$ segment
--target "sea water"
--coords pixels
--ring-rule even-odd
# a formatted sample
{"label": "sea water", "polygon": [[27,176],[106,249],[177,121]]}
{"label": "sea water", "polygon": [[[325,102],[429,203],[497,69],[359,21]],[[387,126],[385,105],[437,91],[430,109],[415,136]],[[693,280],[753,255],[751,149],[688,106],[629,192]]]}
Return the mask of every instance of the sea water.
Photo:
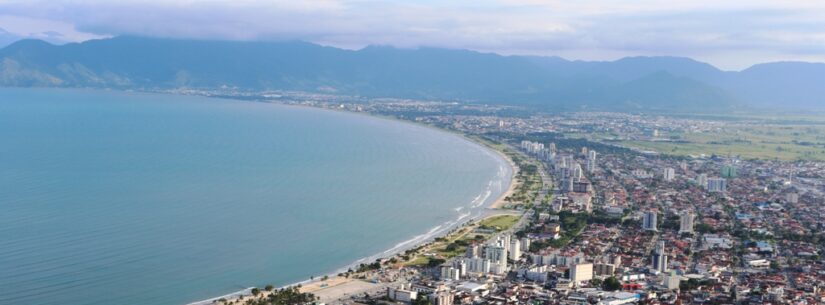
{"label": "sea water", "polygon": [[87,90],[0,88],[0,304],[183,304],[266,284],[285,285],[330,272],[404,248],[436,235],[478,214],[506,189],[512,174],[505,161],[495,153],[461,137],[422,126],[358,114],[255,102],[168,95]]}

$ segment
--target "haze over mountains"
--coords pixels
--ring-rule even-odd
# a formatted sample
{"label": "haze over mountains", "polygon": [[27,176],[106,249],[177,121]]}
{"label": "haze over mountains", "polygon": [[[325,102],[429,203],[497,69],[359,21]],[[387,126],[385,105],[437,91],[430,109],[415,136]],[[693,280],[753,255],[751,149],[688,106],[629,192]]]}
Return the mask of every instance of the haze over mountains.
{"label": "haze over mountains", "polygon": [[424,48],[411,50],[386,47],[369,47],[356,51],[333,48],[302,42],[245,42],[178,40],[131,37],[118,37],[57,46],[36,40],[19,41],[0,50],[0,86],[93,87],[141,89],[235,87],[246,89],[270,89],[310,91],[382,97],[398,97],[526,105],[563,110],[639,110],[712,113],[736,110],[777,108],[790,110],[825,109],[825,63],[780,62],[756,65],[741,72],[722,71],[708,64],[680,57],[635,57],[603,62],[571,61],[556,57],[505,56],[462,50]]}

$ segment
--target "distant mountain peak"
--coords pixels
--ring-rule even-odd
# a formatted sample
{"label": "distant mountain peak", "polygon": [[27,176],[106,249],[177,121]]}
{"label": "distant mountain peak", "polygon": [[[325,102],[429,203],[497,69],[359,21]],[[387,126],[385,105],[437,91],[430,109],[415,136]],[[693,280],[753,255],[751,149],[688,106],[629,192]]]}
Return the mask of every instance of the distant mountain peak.
{"label": "distant mountain peak", "polygon": [[705,111],[710,107],[714,109],[729,109],[742,102],[760,106],[781,105],[825,106],[821,99],[825,94],[822,84],[825,80],[825,64],[783,62],[758,65],[741,72],[724,72],[708,64],[684,57],[666,56],[634,56],[612,61],[570,61],[556,56],[504,56],[467,50],[432,48],[401,49],[387,46],[371,45],[356,51],[327,47],[301,41],[254,42],[165,39],[134,36],[120,36],[63,45],[53,45],[41,40],[20,40],[0,50],[0,85],[129,88],[174,88],[183,85],[196,88],[227,86],[249,89],[274,89],[316,91],[320,88],[335,88],[336,92],[366,96],[456,100],[530,105],[555,109],[601,109],[620,110],[630,104],[634,110],[655,109],[661,111]]}

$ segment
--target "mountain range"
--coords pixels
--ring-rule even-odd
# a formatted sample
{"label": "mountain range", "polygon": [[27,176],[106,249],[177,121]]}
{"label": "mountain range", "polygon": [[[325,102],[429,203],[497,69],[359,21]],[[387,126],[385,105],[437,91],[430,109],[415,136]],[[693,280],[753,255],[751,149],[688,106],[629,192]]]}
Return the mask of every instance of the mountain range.
{"label": "mountain range", "polygon": [[824,110],[825,104],[825,63],[777,62],[756,65],[740,72],[722,71],[708,64],[681,57],[629,57],[614,61],[570,61],[558,57],[508,56],[471,51],[433,48],[403,49],[379,46],[372,46],[357,50],[346,50],[297,41],[265,42],[178,40],[125,36],[56,46],[39,40],[21,40],[0,49],[0,86],[31,87],[82,87],[136,89],[207,88],[229,87],[254,90],[274,89],[346,94],[373,97],[390,97],[464,101],[532,106],[560,110],[593,110],[703,112],[707,113],[754,109]]}

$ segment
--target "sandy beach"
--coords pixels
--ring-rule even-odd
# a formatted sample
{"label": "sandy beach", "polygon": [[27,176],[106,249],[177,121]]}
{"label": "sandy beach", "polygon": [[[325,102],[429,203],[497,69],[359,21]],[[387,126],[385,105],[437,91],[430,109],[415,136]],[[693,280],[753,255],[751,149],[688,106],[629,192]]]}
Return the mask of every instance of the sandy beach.
{"label": "sandy beach", "polygon": [[312,293],[317,297],[318,297],[320,302],[330,304],[337,300],[349,297],[354,295],[358,295],[368,291],[375,293],[379,289],[383,289],[384,285],[369,282],[362,280],[345,278],[337,276],[326,281],[319,282],[308,285],[301,288],[301,292]]}
{"label": "sandy beach", "polygon": [[[330,304],[340,304],[344,300],[356,295],[367,293],[371,294],[384,292],[387,287],[399,285],[395,282],[387,283],[375,283],[353,278],[338,276],[336,270],[336,274],[328,274],[326,280],[318,276],[314,280],[288,285],[286,287],[301,285],[300,292],[313,293],[321,303]],[[464,139],[475,143],[493,152],[506,161],[510,168],[512,173],[508,189],[488,206],[489,210],[474,217],[453,225],[453,227],[409,244],[402,248],[396,248],[391,252],[385,251],[363,261],[371,261],[377,258],[387,258],[395,256],[406,250],[431,243],[435,238],[445,236],[458,229],[465,227],[468,223],[495,216],[503,213],[507,214],[515,212],[500,209],[508,203],[504,200],[515,191],[517,184],[515,177],[519,169],[512,159],[501,151],[481,142],[461,134]],[[246,301],[250,299],[267,297],[269,293],[263,290],[258,297],[249,296],[249,290],[229,295],[226,299]],[[188,305],[220,304],[215,302],[218,298],[192,303]],[[346,270],[346,266],[340,270]]]}
{"label": "sandy beach", "polygon": [[[375,293],[377,289],[385,289],[389,285],[396,285],[393,283],[385,283],[377,284],[360,280],[335,276],[331,275],[329,279],[325,281],[314,281],[303,286],[300,291],[312,293],[319,297],[321,302],[328,304],[339,304],[335,302],[355,295],[366,293]],[[488,207],[492,209],[500,209],[507,203],[504,199],[513,193],[517,185],[515,178],[518,168],[514,162],[507,155],[500,151],[488,146],[483,143],[479,144],[493,151],[506,160],[511,168],[512,173],[512,177],[507,191],[502,194]],[[479,220],[498,215],[496,213],[488,213],[475,220]],[[428,243],[431,241],[425,241],[413,246],[417,246]],[[467,225],[464,224],[458,227],[463,227]]]}
{"label": "sandy beach", "polygon": [[513,194],[517,186],[516,180],[515,178],[519,170],[518,166],[514,163],[512,159],[502,152],[498,150],[488,147],[490,149],[494,151],[500,155],[504,160],[506,160],[511,168],[512,173],[512,177],[507,191],[502,194],[489,208],[495,209],[499,209],[508,203],[504,199]]}

